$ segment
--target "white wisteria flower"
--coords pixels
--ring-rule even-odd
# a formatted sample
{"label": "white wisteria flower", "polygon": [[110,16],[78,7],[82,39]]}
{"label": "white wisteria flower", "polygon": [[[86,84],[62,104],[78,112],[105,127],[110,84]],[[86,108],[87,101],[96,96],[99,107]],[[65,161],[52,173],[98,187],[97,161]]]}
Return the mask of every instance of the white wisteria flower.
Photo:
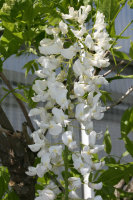
{"label": "white wisteria flower", "polygon": [[63,133],[62,136],[62,140],[65,145],[68,146],[69,149],[73,149],[77,147],[76,141],[73,141],[72,132],[71,131],[67,131]]}
{"label": "white wisteria flower", "polygon": [[70,46],[70,47],[66,49],[62,49],[61,51],[61,55],[65,58],[67,59],[71,59],[76,55],[77,51],[76,47],[74,46]]}
{"label": "white wisteria flower", "polygon": [[102,190],[101,189],[103,185],[102,182],[96,184],[92,183],[89,182],[88,185],[90,188],[98,190]]}
{"label": "white wisteria flower", "polygon": [[73,154],[72,156],[74,168],[78,170],[82,175],[85,175],[90,172],[91,166],[84,162],[83,161],[81,157],[81,155],[77,155]]}
{"label": "white wisteria flower", "polygon": [[74,190],[81,187],[81,181],[79,177],[70,177],[68,178],[69,184],[69,189]]}
{"label": "white wisteria flower", "polygon": [[[96,13],[96,19],[94,23],[92,21],[89,26],[93,23],[93,27],[88,30],[86,20],[91,9],[90,5],[85,6],[80,6],[79,10],[74,10],[74,7],[69,7],[69,14],[60,13],[63,19],[56,25],[45,28],[47,38],[41,40],[39,50],[42,55],[38,60],[40,69],[34,72],[38,76],[32,87],[34,94],[32,98],[33,102],[41,103],[41,108],[39,103],[36,108],[30,109],[29,116],[38,117],[33,121],[35,121],[39,129],[32,133],[34,144],[28,145],[32,152],[37,152],[40,162],[35,167],[29,166],[28,171],[25,173],[30,176],[34,176],[43,177],[47,173],[53,173],[58,176],[58,181],[54,183],[50,181],[43,190],[38,191],[39,196],[34,199],[37,200],[54,200],[61,191],[60,184],[65,185],[69,191],[69,196],[67,193],[67,198],[72,199],[80,199],[75,190],[81,187],[81,178],[72,176],[67,179],[61,175],[62,172],[71,173],[71,168],[67,167],[68,159],[72,157],[72,165],[85,180],[82,182],[94,190],[100,190],[102,187],[102,183],[88,183],[88,173],[101,169],[105,163],[105,162],[94,160],[94,154],[95,154],[104,149],[104,145],[97,145],[96,140],[101,138],[101,133],[96,133],[93,128],[93,121],[102,119],[105,111],[105,107],[103,107],[100,99],[102,94],[101,95],[100,86],[108,84],[107,80],[101,75],[95,75],[95,68],[99,68],[101,69],[109,66],[109,59],[106,54],[110,47],[110,42],[111,40],[106,30],[106,24],[104,20],[104,15],[98,11]],[[78,121],[88,141],[88,144],[82,144],[80,150],[77,150],[76,135],[73,120]],[[102,196],[94,196],[92,198],[88,198],[88,200],[102,200]],[[70,41],[69,33],[73,33],[73,40]],[[68,40],[71,42],[69,46],[65,45]],[[66,152],[68,157],[63,158]],[[52,135],[52,142],[49,142],[50,139]]]}
{"label": "white wisteria flower", "polygon": [[62,21],[60,21],[59,25],[60,31],[61,29],[62,34],[66,34],[68,32],[68,28],[67,24]]}
{"label": "white wisteria flower", "polygon": [[52,112],[54,116],[57,123],[63,123],[65,119],[66,121],[68,119],[68,115],[64,114],[63,110],[61,109],[55,108],[55,106],[52,110]]}
{"label": "white wisteria flower", "polygon": [[78,17],[78,11],[75,11],[73,7],[69,7],[69,14],[62,14],[63,19],[77,19]]}
{"label": "white wisteria flower", "polygon": [[39,196],[40,197],[36,197],[35,200],[54,200],[55,199],[55,195],[53,191],[49,189],[45,189],[43,190],[38,190]]}
{"label": "white wisteria flower", "polygon": [[70,191],[68,197],[71,199],[69,200],[74,199],[75,200],[80,199],[80,198],[76,192],[74,191]]}
{"label": "white wisteria flower", "polygon": [[57,38],[53,40],[46,38],[44,39],[40,42],[41,47],[40,45],[39,49],[40,53],[44,55],[56,54],[60,54],[62,47],[63,49],[63,44],[61,40],[58,38]]}

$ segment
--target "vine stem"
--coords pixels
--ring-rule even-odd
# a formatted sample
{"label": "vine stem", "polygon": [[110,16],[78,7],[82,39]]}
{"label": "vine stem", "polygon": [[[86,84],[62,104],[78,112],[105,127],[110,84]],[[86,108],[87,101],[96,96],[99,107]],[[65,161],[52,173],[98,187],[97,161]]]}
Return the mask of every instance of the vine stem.
{"label": "vine stem", "polygon": [[[68,148],[65,144],[64,156],[64,160],[65,172],[65,198],[63,199],[68,200],[68,196],[69,192],[68,187],[68,168],[69,170],[68,163]],[[67,78],[67,90],[68,90],[67,94],[67,98],[69,99],[71,90],[71,78],[72,66],[73,60],[72,58],[69,62],[69,66]],[[65,131],[67,131],[67,127],[66,126]],[[68,113],[68,110],[65,111]]]}

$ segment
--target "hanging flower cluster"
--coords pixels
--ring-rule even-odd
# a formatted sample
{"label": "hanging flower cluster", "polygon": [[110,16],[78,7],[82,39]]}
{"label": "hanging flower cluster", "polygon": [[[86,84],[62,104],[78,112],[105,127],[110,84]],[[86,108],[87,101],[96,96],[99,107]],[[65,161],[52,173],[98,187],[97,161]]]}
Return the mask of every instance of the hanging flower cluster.
{"label": "hanging flower cluster", "polygon": [[[41,70],[36,71],[36,74],[39,78],[32,87],[35,92],[33,99],[34,102],[44,102],[44,106],[32,109],[29,114],[29,116],[40,116],[40,120],[35,120],[39,128],[38,130],[32,133],[34,144],[28,146],[33,152],[37,152],[37,155],[40,160],[36,167],[29,167],[26,173],[30,176],[36,176],[43,177],[47,173],[57,176],[57,181],[51,182],[43,189],[45,190],[38,191],[39,196],[34,199],[39,200],[54,200],[61,192],[60,184],[64,190],[65,199],[80,199],[76,193],[76,189],[81,187],[81,184],[88,184],[89,187],[93,189],[98,190],[102,188],[102,183],[95,184],[90,182],[85,182],[84,179],[89,173],[100,169],[104,164],[104,162],[94,162],[93,155],[104,149],[104,145],[97,145],[95,141],[101,137],[102,133],[96,133],[93,129],[93,120],[100,120],[103,118],[105,109],[102,105],[100,100],[101,94],[99,89],[103,84],[107,84],[106,79],[100,75],[95,75],[95,68],[104,68],[109,66],[109,59],[105,56],[110,47],[110,39],[108,34],[106,31],[106,24],[104,21],[104,15],[98,11],[96,14],[94,26],[88,31],[89,24],[84,24],[91,9],[91,5],[86,6],[81,6],[80,9],[75,11],[73,7],[69,7],[69,14],[62,14],[62,20],[57,27],[47,27],[46,31],[48,38],[43,39],[40,43],[39,49],[42,56],[37,60],[41,65]],[[74,138],[76,133],[73,132],[73,120],[77,120],[86,133],[89,143],[88,145],[83,145],[79,148]],[[56,142],[59,137],[59,142],[50,143],[45,135],[46,133],[52,137]],[[72,176],[72,167],[77,171],[77,176]],[[96,196],[90,199],[101,200],[102,196]],[[61,175],[63,171],[66,172],[64,176]],[[70,25],[73,21],[75,25]]]}

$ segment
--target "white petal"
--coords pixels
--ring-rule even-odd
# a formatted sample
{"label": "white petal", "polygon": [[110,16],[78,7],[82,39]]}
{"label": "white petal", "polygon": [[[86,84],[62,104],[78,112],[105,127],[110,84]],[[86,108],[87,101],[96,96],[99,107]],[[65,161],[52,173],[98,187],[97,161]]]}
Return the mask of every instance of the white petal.
{"label": "white petal", "polygon": [[46,172],[46,168],[40,164],[38,164],[36,170],[37,174],[39,177],[43,177]]}
{"label": "white petal", "polygon": [[67,24],[65,24],[62,20],[59,24],[59,28],[60,28],[62,33],[65,34],[68,32],[68,28]]}
{"label": "white petal", "polygon": [[31,151],[35,152],[39,151],[42,145],[43,144],[34,144],[32,145],[28,145],[28,146],[31,150]]}
{"label": "white petal", "polygon": [[54,136],[58,136],[62,131],[62,126],[59,122],[59,124],[53,124],[52,126],[52,123],[49,129],[49,134],[53,135]]}
{"label": "white petal", "polygon": [[30,110],[29,115],[30,116],[39,115],[40,113],[40,109],[36,108],[34,108]]}
{"label": "white petal", "polygon": [[79,199],[81,198],[76,194],[76,192],[75,191],[73,191],[69,192],[69,195],[68,195],[70,199],[76,199],[74,200]]}
{"label": "white petal", "polygon": [[31,176],[35,176],[36,174],[36,168],[34,167],[30,167],[32,166],[28,167],[28,171],[24,172],[28,175]]}
{"label": "white petal", "polygon": [[72,59],[76,54],[76,49],[72,46],[67,49],[62,49],[61,51],[61,55],[66,58],[68,59]]}
{"label": "white petal", "polygon": [[90,49],[91,49],[93,45],[93,41],[90,34],[88,34],[85,40],[85,45]]}
{"label": "white petal", "polygon": [[88,186],[93,189],[100,190],[101,189],[103,185],[101,181],[100,183],[95,184],[93,183],[88,183]]}

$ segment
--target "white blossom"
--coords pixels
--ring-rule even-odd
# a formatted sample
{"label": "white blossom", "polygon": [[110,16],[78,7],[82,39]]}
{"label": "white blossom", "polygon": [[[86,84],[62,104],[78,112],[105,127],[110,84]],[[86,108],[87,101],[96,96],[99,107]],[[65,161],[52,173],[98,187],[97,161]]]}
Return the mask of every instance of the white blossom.
{"label": "white blossom", "polygon": [[68,32],[68,28],[67,24],[62,21],[60,21],[59,25],[60,31],[61,29],[62,34],[66,34]]}
{"label": "white blossom", "polygon": [[74,190],[81,187],[81,181],[79,177],[70,177],[69,179],[68,177],[69,185],[69,189]]}
{"label": "white blossom", "polygon": [[73,141],[72,134],[72,132],[71,131],[67,131],[63,133],[62,136],[62,140],[65,145],[69,147],[67,148],[73,149],[77,147],[76,142],[77,141]]}

